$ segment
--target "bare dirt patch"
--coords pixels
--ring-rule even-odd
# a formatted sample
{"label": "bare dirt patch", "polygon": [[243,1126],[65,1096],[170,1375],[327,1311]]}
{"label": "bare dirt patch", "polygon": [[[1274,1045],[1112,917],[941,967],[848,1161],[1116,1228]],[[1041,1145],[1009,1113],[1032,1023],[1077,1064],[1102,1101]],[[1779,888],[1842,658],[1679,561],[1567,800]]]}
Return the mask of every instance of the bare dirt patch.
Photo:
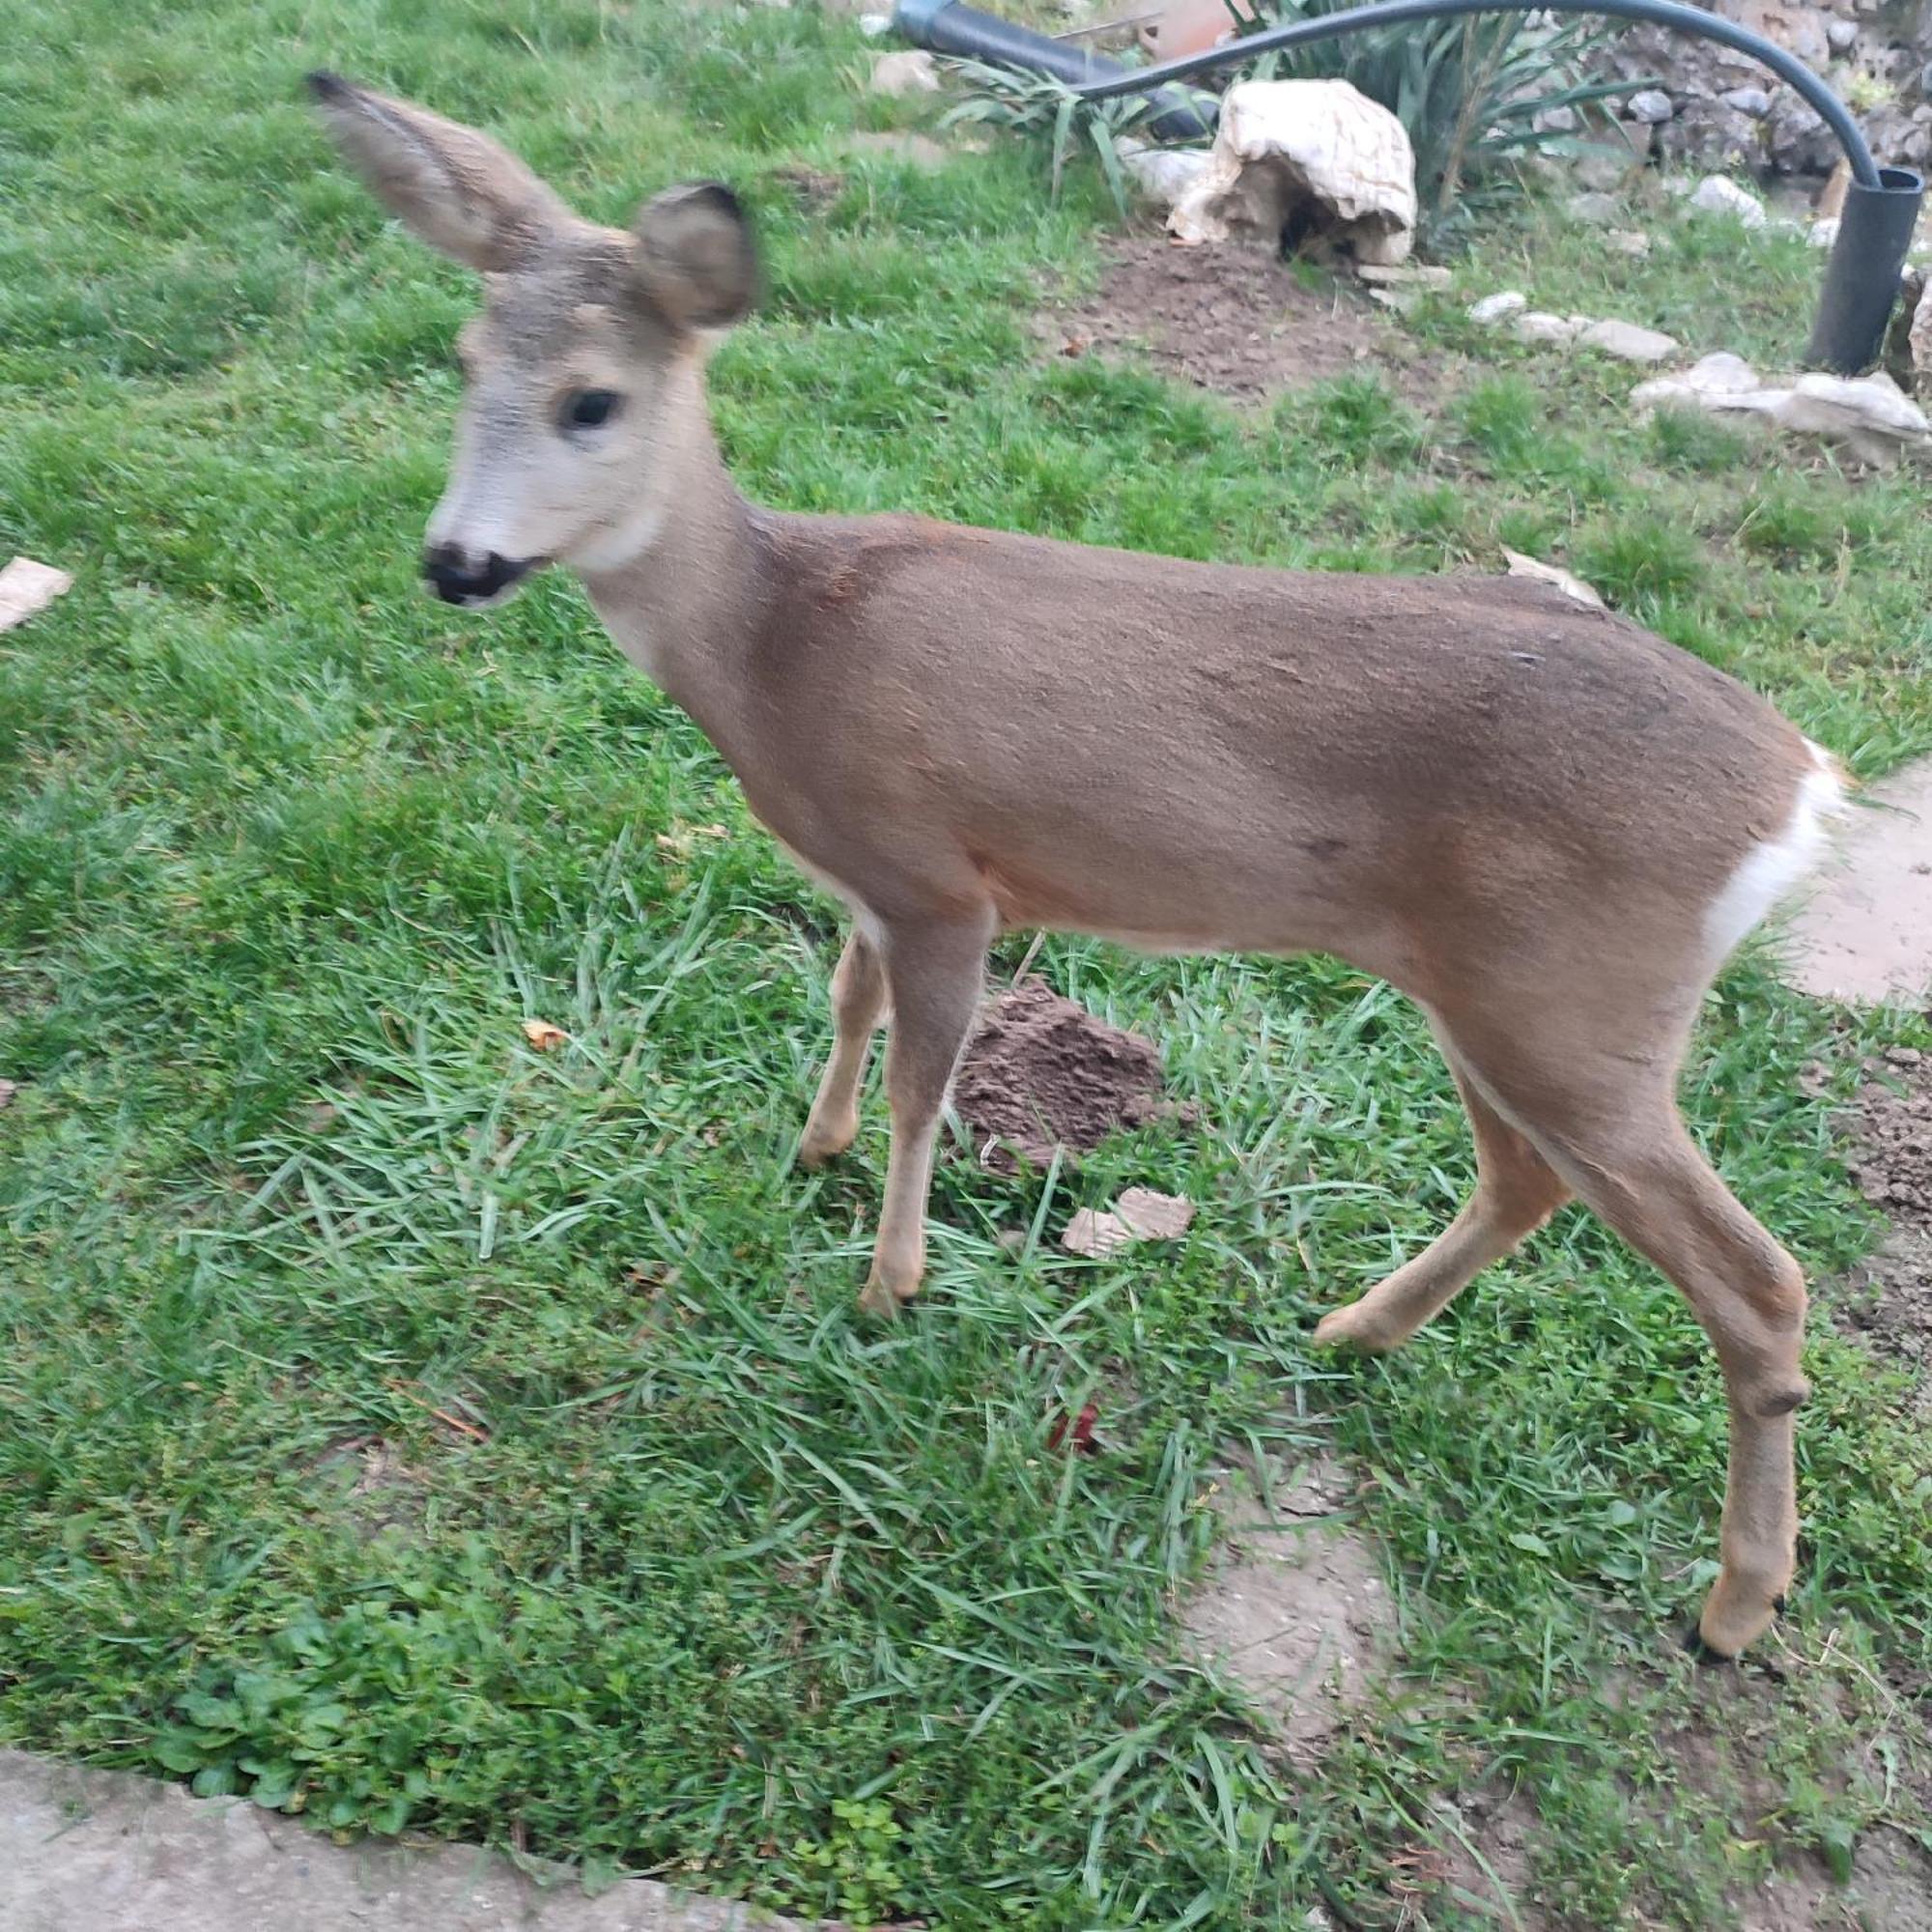
{"label": "bare dirt patch", "polygon": [[983,1167],[1013,1173],[1022,1162],[1044,1169],[1059,1149],[1072,1155],[1094,1149],[1112,1132],[1160,1119],[1194,1120],[1194,1109],[1166,1100],[1160,1054],[1151,1041],[1100,1020],[1034,977],[1001,994],[986,1013],[961,1064],[953,1088],[953,1103]]}
{"label": "bare dirt patch", "polygon": [[1867,1201],[1887,1215],[1892,1224],[1888,1238],[1844,1286],[1835,1304],[1840,1325],[1913,1367],[1922,1367],[1932,1355],[1932,1056],[1896,1046],[1868,1065],[1851,1124],[1853,1145],[1846,1166]]}
{"label": "bare dirt patch", "polygon": [[392,1531],[413,1534],[422,1528],[429,1481],[422,1471],[409,1463],[399,1447],[382,1436],[352,1437],[332,1445],[312,1464],[314,1473],[329,1484],[343,1512],[366,1540]]}
{"label": "bare dirt patch", "polygon": [[1840,1693],[1807,1670],[1808,1657],[1789,1650],[1765,1665],[1699,1671],[1692,1676],[1677,1720],[1659,1727],[1656,1741],[1683,1787],[1693,1790],[1724,1819],[1735,1844],[1766,1846],[1776,1864],[1756,1883],[1737,1888],[1729,1900],[1743,1932],[1932,1932],[1932,1861],[1901,1831],[1880,1826],[1861,1832],[1847,1853],[1849,1867],[1834,1874],[1818,1846],[1784,1814],[1786,1796],[1779,1774],[1777,1731],[1790,1704],[1803,1701],[1808,1725],[1833,1730],[1841,1742],[1825,1781],[1835,1790],[1888,1789],[1899,1765],[1895,1740],[1882,1750],[1848,1719]]}
{"label": "bare dirt patch", "polygon": [[1348,1478],[1336,1463],[1321,1460],[1307,1465],[1291,1488],[1265,1502],[1250,1472],[1231,1470],[1220,1507],[1230,1534],[1215,1571],[1182,1614],[1185,1627],[1197,1650],[1243,1687],[1293,1757],[1311,1761],[1366,1692],[1367,1684],[1393,1645],[1395,1609],[1372,1546],[1347,1527]]}
{"label": "bare dirt patch", "polygon": [[1393,1860],[1393,1889],[1407,1915],[1420,1903],[1425,1909],[1417,1924],[1433,1924],[1425,1910],[1432,1901],[1445,1899],[1478,1921],[1518,1928],[1518,1932],[1544,1932],[1555,1923],[1531,1905],[1531,1847],[1541,1828],[1533,1808],[1522,1793],[1481,1790],[1435,1802],[1434,1836],[1425,1844]]}
{"label": "bare dirt patch", "polygon": [[1077,307],[1052,311],[1044,320],[1052,349],[1063,355],[1137,353],[1166,372],[1233,398],[1256,398],[1363,369],[1378,370],[1403,393],[1428,400],[1439,392],[1440,365],[1371,302],[1366,291],[1324,273],[1310,277],[1264,245],[1177,246],[1158,232],[1137,232],[1112,242],[1098,292]]}

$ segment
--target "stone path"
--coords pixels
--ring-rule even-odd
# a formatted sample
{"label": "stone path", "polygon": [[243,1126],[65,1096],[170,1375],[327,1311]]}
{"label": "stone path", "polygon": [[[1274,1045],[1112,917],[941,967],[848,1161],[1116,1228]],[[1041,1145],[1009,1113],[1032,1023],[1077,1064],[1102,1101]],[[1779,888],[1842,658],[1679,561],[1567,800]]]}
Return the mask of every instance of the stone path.
{"label": "stone path", "polygon": [[417,1849],[367,1842],[340,1848],[297,1821],[238,1800],[205,1800],[131,1774],[74,1770],[15,1751],[0,1750],[0,1925],[7,1932],[808,1932],[798,1921],[760,1915],[733,1903],[689,1898],[647,1880],[625,1881],[591,1899],[558,1867],[553,1884],[543,1886],[499,1856],[458,1844]]}
{"label": "stone path", "polygon": [[1932,996],[1932,758],[1923,758],[1866,789],[1842,838],[1836,861],[1821,873],[1817,889],[1797,909],[1786,929],[1787,980],[1798,989],[1816,997],[1847,1001],[1921,1000]]}

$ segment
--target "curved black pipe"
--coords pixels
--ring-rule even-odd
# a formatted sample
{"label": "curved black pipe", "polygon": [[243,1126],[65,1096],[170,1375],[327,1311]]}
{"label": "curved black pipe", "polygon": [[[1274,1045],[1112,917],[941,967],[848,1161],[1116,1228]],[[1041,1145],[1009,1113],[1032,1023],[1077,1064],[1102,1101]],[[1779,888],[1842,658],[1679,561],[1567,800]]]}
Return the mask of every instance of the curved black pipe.
{"label": "curved black pipe", "polygon": [[1310,17],[1227,42],[1197,54],[1084,82],[1075,89],[1086,99],[1102,99],[1174,82],[1266,52],[1415,19],[1490,12],[1537,12],[1601,14],[1662,25],[1710,39],[1753,57],[1798,92],[1831,128],[1850,160],[1855,181],[1877,190],[1884,185],[1862,132],[1841,101],[1816,74],[1783,47],[1726,19],[1676,0],[1378,0],[1375,3]]}
{"label": "curved black pipe", "polygon": [[[1087,92],[1087,84],[1134,71],[1104,56],[1062,42],[951,0],[897,0],[894,17],[895,29],[909,40],[933,51],[1047,73]],[[1147,131],[1159,141],[1204,140],[1213,132],[1217,113],[1213,101],[1183,88],[1150,86],[1122,91],[1153,92],[1158,112],[1148,123]]]}

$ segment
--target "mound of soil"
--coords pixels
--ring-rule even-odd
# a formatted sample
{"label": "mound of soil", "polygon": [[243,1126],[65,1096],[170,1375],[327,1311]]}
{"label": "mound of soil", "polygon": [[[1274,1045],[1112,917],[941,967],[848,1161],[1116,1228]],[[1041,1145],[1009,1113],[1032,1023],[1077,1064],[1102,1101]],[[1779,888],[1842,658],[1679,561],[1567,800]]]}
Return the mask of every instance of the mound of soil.
{"label": "mound of soil", "polygon": [[953,1103],[983,1167],[1013,1174],[1022,1162],[1044,1169],[1058,1148],[1073,1153],[1094,1150],[1111,1132],[1160,1118],[1193,1119],[1193,1110],[1163,1100],[1163,1073],[1158,1050],[1146,1038],[1102,1021],[1030,977],[995,1000],[967,1050],[954,1082]]}
{"label": "mound of soil", "polygon": [[1272,249],[1252,244],[1177,246],[1162,234],[1142,232],[1113,242],[1098,293],[1075,309],[1056,311],[1046,319],[1062,355],[1136,350],[1165,371],[1225,395],[1253,398],[1371,366],[1381,370],[1400,390],[1418,392],[1433,385],[1434,370],[1421,348],[1387,322],[1363,291],[1323,274],[1311,285]]}
{"label": "mound of soil", "polygon": [[1854,1146],[1846,1164],[1865,1198],[1892,1221],[1891,1234],[1851,1285],[1839,1307],[1846,1325],[1916,1366],[1932,1359],[1932,1056],[1898,1046],[1869,1069],[1855,1118]]}

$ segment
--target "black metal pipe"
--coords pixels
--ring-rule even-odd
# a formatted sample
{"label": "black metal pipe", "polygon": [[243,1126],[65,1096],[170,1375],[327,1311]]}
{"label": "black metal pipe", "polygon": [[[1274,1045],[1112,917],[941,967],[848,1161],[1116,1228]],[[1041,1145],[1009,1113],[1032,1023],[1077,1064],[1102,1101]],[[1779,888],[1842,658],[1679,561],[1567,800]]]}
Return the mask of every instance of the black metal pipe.
{"label": "black metal pipe", "polygon": [[1168,84],[1264,53],[1415,19],[1490,12],[1541,12],[1601,14],[1659,24],[1707,38],[1753,57],[1787,83],[1826,121],[1845,151],[1856,181],[1879,187],[1879,173],[1861,130],[1843,104],[1817,75],[1787,50],[1727,19],[1675,0],[1380,0],[1377,3],[1317,15],[1233,40],[1193,55],[1084,82],[1076,90],[1086,99],[1102,99]]}
{"label": "black metal pipe", "polygon": [[[895,29],[905,38],[930,50],[1050,74],[1087,93],[1091,84],[1134,71],[1106,56],[1065,43],[952,0],[897,0],[894,16]],[[1184,88],[1150,83],[1145,87],[1123,88],[1118,92],[1153,92],[1159,111],[1147,125],[1147,131],[1157,140],[1195,141],[1211,136],[1217,114],[1212,102]]]}
{"label": "black metal pipe", "polygon": [[1857,375],[1880,358],[1892,311],[1900,294],[1902,270],[1926,192],[1922,177],[1908,168],[1881,168],[1877,185],[1855,182],[1847,187],[1805,360],[1838,374]]}

